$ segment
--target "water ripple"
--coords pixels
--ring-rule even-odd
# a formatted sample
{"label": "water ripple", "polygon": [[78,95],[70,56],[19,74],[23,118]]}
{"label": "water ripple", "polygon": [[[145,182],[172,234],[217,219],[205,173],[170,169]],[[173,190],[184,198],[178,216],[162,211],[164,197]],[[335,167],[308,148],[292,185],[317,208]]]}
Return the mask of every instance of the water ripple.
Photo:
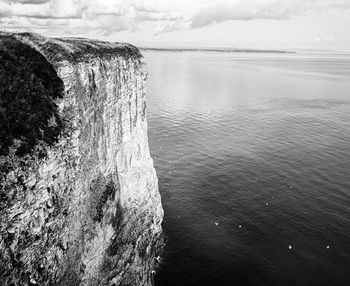
{"label": "water ripple", "polygon": [[[350,132],[349,81],[344,80],[345,65],[338,59],[293,59],[275,58],[224,59],[206,55],[193,57],[179,55],[168,57],[148,57],[150,76],[148,91],[148,113],[150,146],[159,178],[159,184],[165,211],[164,227],[168,240],[164,263],[155,281],[160,285],[348,285],[350,256]],[[314,72],[331,73],[332,76],[315,76]],[[278,68],[282,72],[274,72],[271,68]]]}

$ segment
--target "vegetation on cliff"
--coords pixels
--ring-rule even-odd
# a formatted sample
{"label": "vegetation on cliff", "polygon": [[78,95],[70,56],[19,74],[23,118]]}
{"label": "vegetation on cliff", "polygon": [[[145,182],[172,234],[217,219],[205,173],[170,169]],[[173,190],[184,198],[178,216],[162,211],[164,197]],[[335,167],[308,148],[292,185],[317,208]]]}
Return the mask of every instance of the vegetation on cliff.
{"label": "vegetation on cliff", "polygon": [[0,43],[0,76],[1,80],[0,91],[0,155],[5,156],[9,154],[9,148],[15,144],[17,155],[22,156],[31,152],[36,145],[41,141],[51,146],[55,141],[56,143],[62,127],[62,121],[58,114],[55,100],[62,97],[64,86],[62,81],[57,75],[52,65],[46,60],[44,56],[29,46],[24,44],[12,37],[8,36],[2,36]]}

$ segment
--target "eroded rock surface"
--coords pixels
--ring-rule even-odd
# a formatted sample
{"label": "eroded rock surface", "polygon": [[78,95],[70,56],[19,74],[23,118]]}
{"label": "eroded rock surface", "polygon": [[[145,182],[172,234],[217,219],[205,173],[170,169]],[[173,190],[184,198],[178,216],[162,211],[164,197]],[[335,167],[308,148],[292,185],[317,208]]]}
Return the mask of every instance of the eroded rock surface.
{"label": "eroded rock surface", "polygon": [[161,225],[163,215],[156,174],[149,151],[145,110],[145,90],[146,72],[143,58],[136,47],[125,44],[114,44],[83,39],[49,39],[33,34],[1,34],[0,35],[0,172],[0,285],[151,285],[157,256],[163,243]]}

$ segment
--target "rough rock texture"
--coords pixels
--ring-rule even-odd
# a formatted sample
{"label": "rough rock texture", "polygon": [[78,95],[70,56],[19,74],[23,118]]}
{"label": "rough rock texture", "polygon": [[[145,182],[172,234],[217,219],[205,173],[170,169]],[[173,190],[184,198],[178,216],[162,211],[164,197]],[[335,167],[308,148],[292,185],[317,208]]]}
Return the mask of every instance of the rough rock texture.
{"label": "rough rock texture", "polygon": [[125,44],[114,44],[83,39],[49,39],[33,34],[12,34],[0,33],[0,242],[0,285],[151,285],[156,261],[154,257],[158,254],[163,243],[161,225],[163,214],[155,170],[149,152],[145,111],[145,87],[146,73],[142,55],[135,47]]}

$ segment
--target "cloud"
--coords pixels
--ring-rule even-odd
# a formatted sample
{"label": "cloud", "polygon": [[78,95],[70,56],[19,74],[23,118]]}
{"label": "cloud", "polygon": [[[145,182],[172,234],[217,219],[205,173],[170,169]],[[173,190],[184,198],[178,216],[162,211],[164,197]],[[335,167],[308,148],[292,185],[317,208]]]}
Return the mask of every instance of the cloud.
{"label": "cloud", "polygon": [[[335,8],[350,9],[350,0],[248,0],[228,0],[224,1],[216,0],[209,1],[204,0],[200,1],[192,1],[193,5],[182,10],[179,9],[181,16],[181,21],[188,24],[183,26],[191,28],[197,28],[212,24],[213,23],[218,23],[230,20],[243,20],[266,19],[281,20],[293,18],[305,13]],[[174,29],[179,26],[179,19],[165,26],[165,31],[172,30],[171,25],[173,24]]]}
{"label": "cloud", "polygon": [[50,1],[48,0],[7,0],[9,1],[5,1],[3,2],[14,3],[29,4],[42,4]]}
{"label": "cloud", "polygon": [[83,7],[80,0],[62,0],[40,1],[36,0],[20,1],[8,1],[0,0],[0,17],[11,17],[15,16],[19,17],[38,18],[81,18],[83,15]]}
{"label": "cloud", "polygon": [[[105,34],[125,30],[134,31],[147,22],[153,24],[153,33],[162,33],[176,30],[197,28],[216,23],[232,20],[240,20],[269,19],[279,20],[293,18],[305,13],[329,9],[350,9],[350,0],[175,0],[66,0],[0,0],[0,28],[7,29],[21,27],[27,25],[28,29],[36,29],[44,26],[48,29],[62,29],[62,22],[71,27],[72,32],[97,30]],[[38,19],[33,21],[27,19]]]}

